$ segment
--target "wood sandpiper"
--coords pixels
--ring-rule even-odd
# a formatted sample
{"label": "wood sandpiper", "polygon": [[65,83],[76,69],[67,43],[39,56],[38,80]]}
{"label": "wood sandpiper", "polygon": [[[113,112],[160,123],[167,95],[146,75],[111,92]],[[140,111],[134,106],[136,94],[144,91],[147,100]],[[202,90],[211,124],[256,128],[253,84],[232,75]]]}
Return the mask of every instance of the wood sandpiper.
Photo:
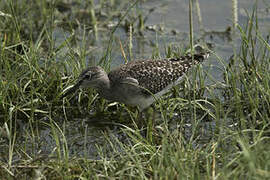
{"label": "wood sandpiper", "polygon": [[77,83],[69,89],[67,91],[62,97],[64,97],[81,87],[86,88],[90,87],[96,89],[100,96],[108,100],[123,103],[129,105],[138,106],[140,112],[149,106],[158,98],[170,90],[170,88],[180,83],[184,76],[191,67],[204,61],[209,56],[209,52],[201,52],[192,56],[188,54],[179,58],[175,58],[156,60],[149,60],[131,61],[118,67],[107,74],[104,69],[99,66],[89,67],[82,72],[78,78]]}

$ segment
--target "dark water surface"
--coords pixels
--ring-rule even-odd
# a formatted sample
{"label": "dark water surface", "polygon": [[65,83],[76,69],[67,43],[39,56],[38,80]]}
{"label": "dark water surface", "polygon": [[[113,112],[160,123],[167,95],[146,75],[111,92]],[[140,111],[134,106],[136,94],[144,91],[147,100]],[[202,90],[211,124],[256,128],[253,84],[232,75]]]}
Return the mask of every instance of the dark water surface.
{"label": "dark water surface", "polygon": [[[139,7],[143,14],[147,14],[152,7],[154,11],[148,15],[148,18],[145,23],[145,30],[142,36],[137,34],[133,37],[132,59],[151,58],[155,53],[155,48],[159,49],[161,58],[166,56],[165,49],[168,45],[180,47],[187,47],[189,43],[189,28],[188,5],[188,1],[184,0],[149,0]],[[231,1],[217,0],[199,0],[202,19],[201,27],[205,30],[201,32],[196,13],[194,11],[194,34],[195,40],[201,40],[214,45],[213,51],[220,57],[226,61],[233,53],[231,37],[225,33],[226,29],[232,24],[231,20],[232,18]],[[86,116],[85,119],[76,119],[65,123],[61,126],[67,142],[71,156],[97,158],[99,153],[97,145],[103,146],[103,152],[111,149],[109,143],[104,147],[108,139],[113,140],[116,136],[121,142],[121,139],[126,140],[125,136],[117,126],[112,128],[105,127],[99,128],[83,123],[89,119]],[[39,137],[38,142],[34,145],[31,143],[35,142],[26,134],[23,141],[30,146],[28,148],[37,153],[41,150],[40,153],[51,154],[56,144],[53,137],[51,128],[46,128],[39,131]],[[93,36],[90,32],[86,37],[88,42],[91,43],[91,55],[86,56],[88,64],[96,64],[103,55],[108,43],[108,31],[99,31],[97,40],[92,40]],[[267,10],[266,2],[258,1],[258,20],[261,32],[265,36],[270,30],[270,23],[269,2]],[[255,1],[251,0],[239,0],[239,24],[244,25],[249,20],[246,11],[251,15],[253,6]],[[217,81],[221,79],[222,71],[219,69],[220,63],[213,55],[205,65],[214,78],[215,76]],[[124,58],[122,57],[118,42],[114,42],[112,53],[112,68],[124,62]],[[61,28],[56,28],[54,32],[56,45],[61,42],[70,34]],[[120,39],[123,44],[128,43],[128,35],[123,28],[119,28],[114,35],[116,39]],[[202,126],[206,128],[206,133],[214,128],[215,123],[207,123]],[[191,129],[190,125],[187,123],[187,136]],[[75,33],[84,34],[82,29]],[[63,50],[62,54],[69,50]],[[99,121],[104,120],[100,117]],[[210,84],[215,82],[209,81]],[[236,41],[240,44],[240,40]]]}

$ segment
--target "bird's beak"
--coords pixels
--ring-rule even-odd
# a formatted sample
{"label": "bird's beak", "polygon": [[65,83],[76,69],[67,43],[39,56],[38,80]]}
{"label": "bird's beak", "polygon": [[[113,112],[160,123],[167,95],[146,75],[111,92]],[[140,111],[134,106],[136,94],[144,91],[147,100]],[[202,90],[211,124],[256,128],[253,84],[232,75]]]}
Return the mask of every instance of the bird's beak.
{"label": "bird's beak", "polygon": [[79,89],[79,88],[82,83],[82,81],[78,81],[75,85],[67,87],[68,88],[64,89],[62,96],[60,97],[61,99],[74,92],[78,89]]}

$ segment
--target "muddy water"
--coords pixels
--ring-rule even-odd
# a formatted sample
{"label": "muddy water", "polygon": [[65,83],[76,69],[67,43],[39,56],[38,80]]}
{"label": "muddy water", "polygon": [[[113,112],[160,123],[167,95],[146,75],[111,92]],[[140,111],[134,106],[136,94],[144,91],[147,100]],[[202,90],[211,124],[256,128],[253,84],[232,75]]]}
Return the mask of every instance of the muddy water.
{"label": "muddy water", "polygon": [[[149,58],[155,54],[155,48],[158,48],[161,57],[165,57],[165,46],[172,45],[187,47],[189,42],[188,34],[189,30],[188,9],[188,1],[180,0],[165,0],[161,1],[153,0],[149,0],[138,8],[143,14],[147,14],[153,7],[153,11],[148,15],[148,19],[145,21],[143,35],[135,34],[132,41],[133,46],[132,51],[132,57],[127,54],[128,58],[132,59]],[[225,31],[231,24],[231,1],[217,0],[199,0],[202,19],[202,24],[198,24],[198,18],[195,11],[194,18],[194,35],[196,40],[206,41],[214,46],[214,50],[222,59],[227,60],[233,53],[230,33]],[[87,124],[88,117],[81,119],[75,119],[61,124],[60,127],[65,135],[66,141],[68,146],[68,150],[71,156],[93,158],[97,158],[100,152],[98,146],[102,147],[103,154],[112,149],[107,142],[108,139],[112,141],[116,137],[121,141],[128,140],[120,130],[119,126],[98,128]],[[56,153],[55,148],[56,145],[51,126],[46,126],[39,131],[39,136],[38,141],[34,140],[26,134],[23,138],[22,143],[26,148],[28,153],[30,151],[40,154],[52,154]],[[91,55],[86,55],[87,64],[96,64],[103,55],[108,43],[109,31],[99,31],[97,39],[93,40],[93,35],[87,35],[86,43],[91,44]],[[125,45],[128,41],[128,34],[121,26],[116,32],[114,36],[116,40],[114,44],[111,57],[112,59],[112,67],[116,66],[123,63],[124,59],[119,48],[119,43],[118,39]],[[265,4],[259,1],[258,7],[259,25],[262,32],[265,36],[269,31],[270,22],[269,3],[267,10]],[[251,14],[254,0],[239,0],[239,24],[246,24],[248,17],[245,11]],[[218,69],[219,63],[213,55],[204,66],[211,66],[210,71],[217,79],[220,78],[222,73]],[[62,42],[63,38],[67,37],[69,33],[60,28],[56,28],[54,33],[56,44]],[[215,125],[214,123],[206,123],[206,131],[213,130]],[[191,131],[191,126],[186,124],[187,136]],[[83,29],[77,30],[79,34],[83,34]],[[99,117],[98,121],[103,121],[103,117]],[[67,51],[63,50],[63,55]],[[203,28],[203,32],[200,28]]]}

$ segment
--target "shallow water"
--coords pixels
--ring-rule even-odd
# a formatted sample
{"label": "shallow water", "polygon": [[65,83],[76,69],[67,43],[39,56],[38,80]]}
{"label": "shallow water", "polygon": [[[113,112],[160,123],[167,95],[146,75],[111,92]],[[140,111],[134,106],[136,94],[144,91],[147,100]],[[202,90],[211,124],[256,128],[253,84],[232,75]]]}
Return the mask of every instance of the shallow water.
{"label": "shallow water", "polygon": [[[170,0],[163,1],[149,0],[142,5],[139,9],[145,14],[154,6],[154,10],[149,16],[145,23],[145,30],[142,37],[138,34],[133,37],[132,59],[150,58],[154,54],[154,49],[158,47],[161,58],[166,56],[165,46],[172,45],[187,47],[189,43],[188,33],[189,31],[188,8],[188,1]],[[70,155],[78,157],[98,158],[100,152],[98,147],[99,145],[104,149],[101,151],[110,151],[112,147],[107,143],[109,138],[112,142],[115,136],[121,141],[129,141],[125,134],[121,132],[119,126],[115,126],[94,127],[84,122],[88,121],[88,115],[84,118],[77,118],[67,122],[60,123],[60,127],[65,135]],[[217,0],[200,0],[200,7],[202,18],[202,27],[206,33],[199,30],[198,18],[194,14],[194,32],[195,40],[200,39],[214,45],[213,51],[225,61],[233,54],[232,43],[229,36],[224,32],[231,24],[231,1]],[[44,126],[39,131],[38,136],[38,140],[33,140],[31,136],[27,133],[19,138],[27,153],[42,154],[54,154],[56,143],[52,135],[53,133],[51,126]],[[100,31],[98,34],[98,39],[93,40],[93,34],[86,35],[86,43],[91,43],[91,55],[86,55],[87,64],[96,64],[103,55],[108,43],[109,31]],[[263,35],[269,34],[270,24],[269,4],[268,9],[262,1],[258,1],[258,17],[260,29]],[[246,24],[248,17],[245,10],[251,14],[254,0],[239,0],[239,24]],[[208,62],[204,64],[205,68],[210,69],[208,73],[215,77],[217,81],[221,79],[222,73],[218,68],[220,65],[215,56],[211,56]],[[119,48],[119,43],[115,41],[112,52],[112,67],[116,66],[123,63],[124,59]],[[70,33],[60,28],[56,28],[54,32],[56,45],[63,41]],[[123,44],[127,44],[128,40],[128,34],[120,27],[114,35],[116,39],[120,39]],[[202,126],[204,134],[210,134],[216,128],[214,123],[209,122]],[[182,127],[186,130],[185,134],[188,137],[192,129],[189,122]],[[83,29],[77,29],[77,35],[82,35],[84,31]],[[68,49],[63,49],[60,55],[67,53]],[[24,127],[26,133],[30,127]],[[172,119],[181,118],[176,115]],[[99,117],[98,121],[104,121]],[[58,56],[60,61],[62,56]],[[209,80],[209,84],[214,83]],[[60,139],[62,144],[64,139]],[[173,130],[177,124],[172,127]]]}
{"label": "shallow water", "polygon": [[[172,45],[187,47],[189,43],[188,34],[189,30],[188,9],[188,1],[169,0],[163,1],[149,0],[142,5],[142,12],[147,13],[151,8],[155,7],[154,11],[149,15],[145,25],[145,29],[143,36],[135,35],[133,39],[132,59],[150,58],[153,53],[154,46],[158,46],[161,57],[165,57],[165,46]],[[231,37],[224,33],[231,24],[231,1],[217,0],[202,0],[200,4],[202,19],[202,26],[207,33],[202,37],[204,33],[199,30],[198,18],[194,14],[194,35],[195,39],[202,39],[207,42],[214,45],[213,51],[223,59],[227,60],[233,53]],[[70,153],[76,156],[85,156],[93,158],[98,156],[97,144],[103,147],[103,151],[109,151],[112,147],[109,145],[104,146],[108,139],[112,141],[115,136],[122,142],[127,139],[122,137],[127,137],[121,131],[119,127],[101,127],[103,128],[92,127],[82,122],[89,121],[87,117],[84,119],[76,119],[65,124],[66,128],[65,135],[70,146]],[[89,64],[93,64],[93,57],[97,62],[104,53],[108,41],[107,36],[100,32],[98,40],[92,45],[97,46],[95,55],[97,57],[90,56],[88,60]],[[269,19],[270,15],[265,8],[262,2],[258,2],[259,24],[263,33],[268,33],[270,23]],[[246,9],[251,14],[252,10],[253,0],[241,0],[239,3],[239,24],[244,25],[248,19],[248,15],[244,13]],[[222,73],[217,67],[220,66],[214,55],[212,56],[204,66],[211,66],[210,73],[217,79],[221,79]],[[112,67],[122,64],[124,60],[119,49],[119,43],[115,41],[115,45],[112,51]],[[215,128],[215,123],[207,122],[201,126],[204,137],[204,142],[207,133],[210,137]],[[121,28],[116,31],[114,36],[120,39],[123,44],[128,41],[128,34]],[[185,134],[188,138],[192,130],[189,122],[182,127],[185,129]],[[170,128],[175,130],[177,123]],[[173,119],[181,118],[176,115]],[[98,121],[103,121],[103,119],[98,119]],[[155,27],[157,30],[150,29]],[[49,130],[47,128],[45,135]]]}

